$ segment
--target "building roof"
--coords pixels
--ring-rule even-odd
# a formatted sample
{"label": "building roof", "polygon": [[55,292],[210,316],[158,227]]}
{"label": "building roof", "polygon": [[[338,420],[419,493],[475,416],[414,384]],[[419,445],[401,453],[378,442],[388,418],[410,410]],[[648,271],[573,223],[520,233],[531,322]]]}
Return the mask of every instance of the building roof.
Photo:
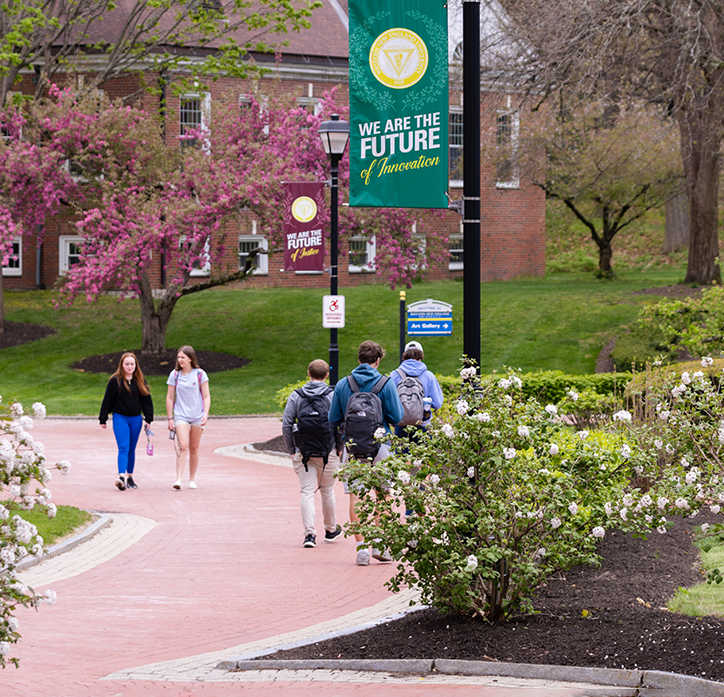
{"label": "building roof", "polygon": [[[271,44],[278,44],[286,40],[289,46],[280,46],[281,54],[315,58],[348,59],[348,49],[347,0],[320,0],[322,6],[312,11],[309,29],[286,33],[268,33],[240,30],[232,33],[222,40],[194,46],[192,42],[188,42],[183,50],[198,55],[200,52],[220,46],[226,38],[232,38],[239,43],[262,41]],[[115,9],[105,14],[103,20],[94,22],[88,33],[88,42],[94,44],[100,42],[115,43],[132,16],[138,0],[118,0]],[[159,23],[159,29],[167,31],[173,28],[173,16],[168,12]]]}

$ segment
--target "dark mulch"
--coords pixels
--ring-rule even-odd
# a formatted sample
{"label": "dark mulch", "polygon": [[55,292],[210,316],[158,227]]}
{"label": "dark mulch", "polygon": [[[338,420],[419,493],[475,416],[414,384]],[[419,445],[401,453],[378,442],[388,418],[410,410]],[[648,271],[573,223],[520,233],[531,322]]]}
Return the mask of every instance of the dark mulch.
{"label": "dark mulch", "polygon": [[48,326],[21,322],[15,322],[5,321],[5,330],[0,333],[0,349],[26,344],[52,335],[56,333],[56,329]]}
{"label": "dark mulch", "polygon": [[283,435],[281,435],[264,442],[253,443],[253,445],[256,449],[266,451],[278,453],[287,454],[287,450]]}
{"label": "dark mulch", "polygon": [[691,521],[680,521],[665,535],[654,534],[646,541],[618,533],[609,533],[600,545],[604,564],[599,568],[579,567],[547,583],[538,593],[534,603],[537,614],[518,618],[506,624],[489,624],[481,620],[445,615],[431,609],[413,612],[398,620],[361,632],[274,654],[274,658],[295,659],[335,658],[364,659],[444,658],[626,669],[660,670],[724,681],[724,621],[716,618],[697,619],[675,614],[662,609],[679,586],[688,587],[703,579],[697,568],[698,553],[691,545]]}
{"label": "dark mulch", "polygon": [[[144,375],[167,375],[175,366],[177,349],[166,349],[158,354],[143,354],[140,350],[126,349],[135,352]],[[210,351],[197,350],[196,354],[199,365],[208,373],[214,373],[243,367],[249,363],[250,359],[227,354]],[[118,366],[121,356],[125,351],[116,352],[84,358],[71,365],[73,369],[84,372],[112,374]]]}
{"label": "dark mulch", "polygon": [[680,299],[690,297],[699,297],[702,291],[702,287],[693,287],[690,285],[677,284],[670,286],[664,286],[644,289],[639,291],[636,291],[632,294],[639,295],[659,295],[674,299]]}

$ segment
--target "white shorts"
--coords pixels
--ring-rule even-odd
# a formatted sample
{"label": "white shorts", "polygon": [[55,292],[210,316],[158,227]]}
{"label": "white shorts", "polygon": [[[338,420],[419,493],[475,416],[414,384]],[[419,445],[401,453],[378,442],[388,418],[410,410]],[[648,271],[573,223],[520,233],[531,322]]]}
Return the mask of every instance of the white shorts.
{"label": "white shorts", "polygon": [[202,423],[203,417],[199,418],[199,419],[191,421],[187,419],[181,418],[174,418],[174,426],[176,427],[180,424],[187,424],[191,426],[197,426],[203,428]]}

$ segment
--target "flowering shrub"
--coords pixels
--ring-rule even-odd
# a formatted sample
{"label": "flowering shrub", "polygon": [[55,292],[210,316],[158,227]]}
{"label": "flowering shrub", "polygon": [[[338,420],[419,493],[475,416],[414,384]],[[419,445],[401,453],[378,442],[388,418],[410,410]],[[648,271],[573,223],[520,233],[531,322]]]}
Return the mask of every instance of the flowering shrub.
{"label": "flowering shrub", "polygon": [[[393,455],[376,466],[352,461],[345,468],[343,477],[361,482],[365,489],[358,507],[360,521],[349,530],[388,548],[400,566],[388,585],[396,592],[403,584],[420,586],[423,601],[446,611],[480,615],[495,621],[530,608],[530,597],[537,586],[552,572],[597,561],[595,542],[613,528],[643,534],[656,528],[662,534],[667,528],[666,515],[689,515],[715,494],[718,480],[705,483],[680,461],[663,472],[647,431],[640,432],[629,412],[621,409],[603,431],[575,430],[566,424],[555,404],[544,405],[523,396],[521,378],[514,373],[481,383],[474,374],[466,373],[464,387],[449,421],[435,424],[418,443],[393,439]],[[399,511],[412,508],[415,515],[405,522]]]}
{"label": "flowering shrub", "polygon": [[[38,595],[30,588],[25,588],[18,582],[16,574],[17,564],[28,555],[40,556],[43,552],[43,539],[38,534],[35,526],[11,511],[15,507],[29,511],[37,505],[44,506],[49,517],[55,517],[56,507],[51,501],[51,491],[46,487],[51,478],[51,472],[46,463],[43,444],[35,439],[29,432],[33,426],[33,419],[25,413],[23,406],[17,401],[6,406],[0,404],[0,489],[3,501],[0,505],[0,665],[4,666],[12,645],[20,639],[18,619],[12,613],[19,605],[36,607],[42,602],[54,603],[55,597],[54,591],[47,591],[45,595]],[[45,417],[45,406],[36,402],[32,407],[32,413],[37,418]],[[61,461],[54,466],[63,474],[67,474],[71,465],[67,461]],[[17,659],[8,659],[17,666]]]}

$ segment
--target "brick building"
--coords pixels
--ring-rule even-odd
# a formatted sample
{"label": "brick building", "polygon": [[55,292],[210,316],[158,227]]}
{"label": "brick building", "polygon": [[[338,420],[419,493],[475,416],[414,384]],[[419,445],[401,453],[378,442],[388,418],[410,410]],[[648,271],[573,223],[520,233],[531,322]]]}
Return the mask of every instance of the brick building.
{"label": "brick building", "polygon": [[[481,280],[506,280],[521,276],[543,276],[545,260],[545,199],[541,190],[520,180],[514,161],[497,165],[483,164],[481,170]],[[255,60],[268,63],[269,75],[261,79],[265,89],[295,95],[298,102],[313,110],[325,92],[336,85],[340,101],[348,99],[348,28],[346,0],[323,0],[322,7],[313,12],[310,29],[288,35],[288,45],[282,48],[280,62],[270,55],[256,54]],[[13,258],[2,270],[4,288],[15,289],[51,287],[59,276],[77,259],[79,238],[71,215],[62,213],[46,221],[42,247],[32,233],[14,241]],[[191,92],[177,97],[169,90],[165,95],[167,102],[165,131],[168,142],[177,142],[185,129],[205,123],[211,101],[223,94],[237,94],[241,103],[254,88],[253,82],[224,78],[212,83],[208,92]],[[519,117],[510,95],[495,85],[482,82],[481,87],[480,139],[484,143],[506,142],[514,145],[518,137]],[[462,152],[462,95],[459,63],[455,59],[461,27],[450,25],[450,84],[449,115],[450,195],[454,200],[462,197],[462,184],[457,173]],[[330,279],[326,273],[283,272],[283,254],[259,255],[254,275],[244,282],[259,286],[327,287]],[[339,279],[342,287],[382,280],[374,272],[375,241],[360,238],[344,242],[339,261]],[[439,280],[463,275],[461,217],[450,210],[442,217],[427,218],[425,227],[443,232],[451,239],[449,263],[428,269],[426,278]],[[249,250],[267,243],[256,231],[256,222],[250,215],[238,231],[238,246],[226,261],[227,271],[244,261]],[[141,87],[138,75],[128,73],[100,85],[111,99],[136,93]],[[104,20],[100,37],[110,40],[129,0],[120,0],[119,9]],[[144,95],[142,100],[146,110],[161,109],[161,96]],[[33,74],[28,72],[18,89],[33,94]],[[192,273],[200,279],[210,276],[210,268],[200,268]],[[154,282],[162,286],[161,267],[153,275]],[[200,48],[195,55],[204,57]]]}

